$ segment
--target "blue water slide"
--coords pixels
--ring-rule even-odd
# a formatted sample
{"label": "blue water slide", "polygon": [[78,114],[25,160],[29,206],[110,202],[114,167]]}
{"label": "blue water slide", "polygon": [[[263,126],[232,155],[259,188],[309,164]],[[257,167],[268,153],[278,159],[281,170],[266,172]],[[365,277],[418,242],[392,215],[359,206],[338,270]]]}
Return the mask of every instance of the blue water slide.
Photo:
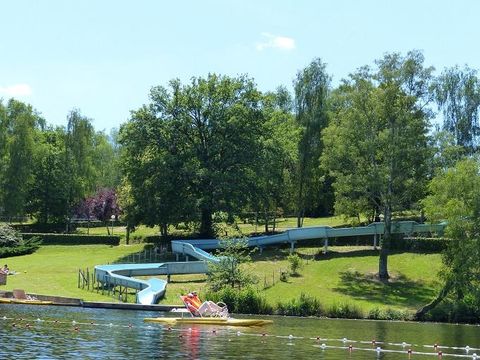
{"label": "blue water slide", "polygon": [[[137,303],[146,304],[154,304],[165,294],[167,281],[156,278],[145,280],[134,278],[136,276],[186,274],[203,274],[208,272],[208,263],[221,261],[221,259],[204,250],[215,250],[222,246],[221,241],[217,239],[198,239],[194,240],[177,240],[171,242],[173,253],[180,254],[198,259],[198,261],[174,262],[147,264],[132,264],[98,265],[95,268],[96,277],[99,282],[113,286],[119,285],[140,290],[137,296]],[[323,239],[327,242],[329,238],[374,235],[382,235],[385,229],[383,221],[361,227],[335,228],[324,226],[297,228],[289,229],[280,234],[248,238],[248,246],[262,248],[267,246],[285,243],[290,243],[293,249],[294,244],[299,241],[314,239]],[[442,233],[446,225],[445,223],[435,224],[419,224],[413,221],[403,221],[392,223],[392,233],[402,233],[408,235],[420,233]]]}

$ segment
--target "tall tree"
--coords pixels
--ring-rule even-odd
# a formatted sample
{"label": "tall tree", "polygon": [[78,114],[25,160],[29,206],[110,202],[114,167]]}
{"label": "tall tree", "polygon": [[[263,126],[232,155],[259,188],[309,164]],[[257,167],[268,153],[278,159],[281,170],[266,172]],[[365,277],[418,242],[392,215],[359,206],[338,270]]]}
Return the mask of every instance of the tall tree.
{"label": "tall tree", "polygon": [[156,118],[154,109],[144,107],[132,113],[132,119],[122,126],[119,140],[122,145],[122,155],[121,166],[125,177],[120,190],[120,199],[130,230],[141,222],[151,227],[159,225],[161,234],[167,237],[169,225],[176,225],[182,222],[194,221],[195,205],[196,200],[190,190],[189,183],[191,179],[189,159],[179,150],[181,146],[175,135],[170,123]]}
{"label": "tall tree", "polygon": [[327,101],[331,79],[326,72],[326,64],[319,59],[315,59],[304,69],[298,72],[297,76],[294,82],[296,120],[301,130],[299,145],[299,149],[297,191],[297,226],[302,227],[306,207],[312,205],[312,200],[317,199],[321,192],[321,187],[318,183],[322,177],[318,172],[320,168],[319,163],[319,159],[322,151],[321,132],[327,125]]}
{"label": "tall tree", "polygon": [[68,207],[71,209],[84,198],[95,191],[95,171],[93,163],[94,145],[94,130],[90,119],[81,115],[80,110],[74,109],[68,114],[67,119],[68,122],[66,131],[65,150],[65,168],[69,178],[69,196]]}
{"label": "tall tree", "polygon": [[291,96],[285,88],[279,87],[275,93],[267,93],[264,98],[263,107],[266,121],[265,125],[267,129],[263,138],[263,150],[258,161],[254,183],[250,186],[256,190],[253,194],[249,208],[265,218],[265,232],[269,231],[270,220],[272,212],[275,213],[279,210],[288,212],[294,210],[295,183],[294,182],[298,153],[299,129],[292,114],[293,102]]}
{"label": "tall tree", "polygon": [[465,66],[462,70],[457,66],[445,69],[435,82],[435,90],[436,100],[439,108],[443,114],[443,128],[453,134],[457,145],[464,147],[468,155],[475,153],[478,149],[478,137],[480,134],[479,117],[480,103],[480,81],[477,75],[477,71]]}
{"label": "tall tree", "polygon": [[358,212],[363,212],[370,206],[380,210],[383,214],[385,226],[379,261],[379,277],[384,280],[389,278],[387,262],[391,238],[392,215],[394,211],[410,207],[412,203],[422,197],[426,181],[426,160],[429,153],[427,147],[428,115],[425,104],[430,100],[429,90],[432,68],[423,67],[424,58],[420,52],[410,52],[404,57],[398,54],[388,54],[382,59],[376,62],[377,68],[373,71],[367,67],[362,68],[343,83],[336,95],[338,97],[330,126],[325,130],[323,138],[325,148],[322,160],[324,167],[332,172],[335,180],[336,209],[342,211],[343,204],[349,203],[349,207],[355,206]]}
{"label": "tall tree", "polygon": [[[121,142],[132,150],[127,152],[129,165],[135,158],[144,161],[146,171],[153,162],[160,169],[166,168],[165,177],[155,178],[162,175],[157,171],[152,172],[151,178],[162,194],[170,193],[172,197],[188,194],[197,200],[189,204],[190,208],[199,214],[200,232],[203,236],[214,236],[214,213],[221,211],[230,213],[235,209],[240,209],[248,200],[252,179],[262,144],[261,138],[264,132],[261,106],[261,94],[257,91],[253,81],[243,76],[234,78],[212,74],[205,78],[193,78],[189,84],[184,85],[178,80],[171,81],[169,90],[163,87],[153,88],[151,94],[152,104],[133,113],[132,120],[122,128]],[[132,181],[132,193],[136,194],[135,183]],[[183,203],[182,199],[178,198],[179,203]]]}
{"label": "tall tree", "polygon": [[33,175],[35,180],[30,188],[29,195],[28,209],[31,214],[35,215],[39,223],[46,224],[50,223],[63,224],[69,213],[69,185],[71,181],[65,167],[65,132],[63,128],[48,128],[39,134],[33,161]]}
{"label": "tall tree", "polygon": [[2,168],[1,199],[5,215],[10,216],[21,216],[25,215],[25,209],[29,187],[33,181],[32,168],[34,149],[34,144],[37,130],[40,123],[40,117],[30,106],[16,100],[11,99],[4,110],[1,128],[5,132],[3,136],[5,143],[0,150],[3,154]]}

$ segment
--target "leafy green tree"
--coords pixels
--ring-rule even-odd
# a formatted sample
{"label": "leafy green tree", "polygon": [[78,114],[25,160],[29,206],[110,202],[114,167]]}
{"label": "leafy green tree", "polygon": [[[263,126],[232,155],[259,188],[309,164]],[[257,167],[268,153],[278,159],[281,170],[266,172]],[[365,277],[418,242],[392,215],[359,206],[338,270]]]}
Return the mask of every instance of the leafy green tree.
{"label": "leafy green tree", "polygon": [[102,130],[93,134],[92,165],[94,169],[94,185],[96,189],[107,187],[112,188],[118,186],[120,183],[119,148],[115,142],[116,138],[115,133],[113,136],[105,134]]}
{"label": "leafy green tree", "polygon": [[65,168],[70,180],[68,184],[69,188],[69,197],[68,206],[70,210],[83,199],[96,190],[94,160],[94,139],[95,133],[90,119],[81,115],[79,109],[74,109],[67,115],[67,122],[65,146]]}
{"label": "leafy green tree", "polygon": [[257,213],[264,214],[265,232],[269,232],[270,213],[275,213],[279,210],[288,212],[294,210],[295,182],[295,175],[298,153],[299,130],[291,110],[293,105],[290,95],[285,88],[280,88],[274,93],[267,93],[264,98],[263,110],[266,121],[265,125],[267,129],[264,136],[262,150],[257,166],[255,180],[251,187],[257,190],[253,193],[249,208]]}
{"label": "leafy green tree", "polygon": [[241,289],[256,282],[257,278],[243,266],[251,261],[250,251],[246,239],[225,239],[221,241],[221,248],[217,252],[217,256],[220,261],[216,263],[209,263],[208,281],[208,285],[212,291],[219,291],[227,287]]}
{"label": "leafy green tree", "polygon": [[385,228],[379,260],[379,277],[384,280],[389,278],[387,263],[391,238],[392,215],[394,211],[410,207],[414,202],[423,197],[426,183],[427,163],[429,152],[427,145],[428,117],[425,106],[429,99],[429,90],[432,69],[423,67],[423,56],[417,52],[410,52],[404,57],[398,54],[388,54],[382,59],[376,62],[377,68],[373,71],[367,67],[362,68],[345,81],[337,91],[331,123],[325,130],[323,136],[325,147],[322,159],[324,168],[331,172],[335,180],[336,211],[340,213],[351,212],[354,208],[358,212],[363,212],[372,207],[383,213]]}
{"label": "leafy green tree", "polygon": [[436,130],[433,134],[430,140],[430,147],[432,151],[431,162],[431,170],[432,178],[434,174],[441,173],[454,166],[460,160],[466,156],[466,152],[464,147],[457,145],[453,134],[444,130]]}
{"label": "leafy green tree", "polygon": [[0,150],[3,154],[3,160],[1,160],[2,170],[0,197],[5,216],[24,216],[29,188],[33,180],[32,168],[35,139],[39,124],[41,123],[39,115],[30,106],[16,100],[11,99],[3,111],[4,118],[0,120],[0,130],[4,131],[3,137],[5,143]]}
{"label": "leafy green tree", "polygon": [[190,191],[191,171],[191,165],[188,158],[178,150],[181,148],[171,124],[155,117],[153,110],[144,107],[133,113],[131,120],[121,128],[119,141],[122,145],[122,156],[121,165],[125,177],[120,190],[120,202],[130,230],[140,223],[153,227],[159,224],[161,234],[167,237],[169,225],[176,225],[182,222],[194,221],[195,212],[195,199]]}
{"label": "leafy green tree", "polygon": [[468,155],[475,153],[478,147],[478,137],[480,133],[479,119],[480,101],[480,81],[477,75],[477,71],[465,66],[462,70],[457,66],[445,69],[435,82],[435,90],[436,100],[439,108],[443,114],[443,128],[453,134],[456,144],[463,147]]}
{"label": "leafy green tree", "polygon": [[298,72],[297,76],[294,82],[295,96],[295,104],[296,120],[301,130],[298,149],[297,196],[297,226],[302,227],[306,207],[312,207],[315,199],[319,199],[323,189],[321,184],[322,176],[319,161],[322,150],[321,131],[326,127],[328,122],[327,111],[327,103],[330,87],[331,78],[326,72],[326,64],[319,59],[315,59],[304,69]]}
{"label": "leafy green tree", "polygon": [[32,184],[29,191],[28,211],[36,217],[38,222],[44,224],[54,223],[57,224],[63,224],[69,212],[69,185],[71,181],[65,168],[65,131],[61,128],[54,129],[50,128],[40,133],[36,146],[33,162],[33,175],[35,180]]}
{"label": "leafy green tree", "polygon": [[177,202],[182,209],[188,203],[190,211],[194,211],[200,222],[200,232],[202,236],[214,236],[213,214],[222,211],[231,214],[234,210],[242,208],[248,201],[252,190],[250,185],[254,182],[256,165],[262,150],[262,137],[264,133],[264,121],[261,109],[261,94],[257,91],[253,81],[245,77],[233,78],[211,74],[206,78],[193,78],[190,84],[184,85],[178,80],[171,81],[169,90],[163,87],[153,88],[151,94],[152,104],[133,112],[132,119],[128,124],[122,127],[120,142],[127,148],[124,160],[131,183],[134,199],[138,189],[133,169],[137,166],[132,162],[140,161],[138,172],[150,179],[157,191],[150,193],[156,198],[149,202],[137,202],[144,216],[151,211],[145,210],[151,203],[154,210],[160,202],[173,205]]}
{"label": "leafy green tree", "polygon": [[445,236],[450,239],[449,245],[442,258],[444,266],[439,274],[443,280],[443,286],[436,298],[417,312],[417,317],[421,318],[449,295],[453,296],[456,302],[460,302],[469,296],[474,304],[480,305],[480,265],[478,261],[480,254],[480,168],[478,159],[465,159],[457,163],[455,167],[451,168],[436,176],[429,185],[430,194],[423,202],[427,216],[433,221],[447,221],[447,226],[445,230]]}

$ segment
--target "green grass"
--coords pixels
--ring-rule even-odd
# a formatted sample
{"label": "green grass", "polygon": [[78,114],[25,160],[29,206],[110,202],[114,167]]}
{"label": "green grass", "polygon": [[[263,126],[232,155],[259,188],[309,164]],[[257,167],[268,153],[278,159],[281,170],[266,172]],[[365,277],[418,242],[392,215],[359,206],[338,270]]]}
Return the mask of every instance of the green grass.
{"label": "green grass", "polygon": [[252,269],[263,281],[272,282],[271,278],[277,274],[275,285],[265,290],[265,294],[269,302],[273,304],[279,301],[283,302],[299,297],[301,293],[309,294],[319,299],[322,304],[328,306],[344,303],[354,304],[366,311],[376,307],[414,310],[428,302],[434,297],[439,286],[437,275],[441,265],[441,259],[439,254],[426,254],[404,253],[389,255],[389,269],[392,279],[387,285],[376,279],[375,275],[378,271],[378,253],[367,248],[354,247],[342,248],[331,247],[332,253],[325,255],[318,255],[316,260],[312,260],[313,254],[318,253],[322,249],[308,248],[298,249],[304,260],[304,267],[300,272],[300,276],[290,277],[287,282],[278,281],[279,269],[288,270],[289,266],[286,256],[288,252],[284,250],[280,255],[278,251],[269,250],[260,256]]}
{"label": "green grass", "polygon": [[[297,248],[298,253],[303,259],[303,267],[299,272],[299,276],[289,277],[287,282],[280,281],[280,271],[289,269],[288,257],[288,249],[271,248],[264,250],[262,254],[255,253],[253,262],[247,265],[259,280],[257,286],[265,295],[268,302],[272,305],[298,298],[302,292],[317,298],[326,307],[345,303],[354,305],[366,312],[374,308],[391,308],[401,310],[413,310],[430,301],[434,297],[439,286],[437,275],[441,265],[440,254],[397,253],[389,256],[389,269],[393,279],[388,285],[375,280],[378,264],[378,253],[366,247],[331,247],[329,254],[323,255],[320,247]],[[77,288],[77,273],[79,268],[92,268],[96,265],[120,261],[131,254],[143,251],[143,244],[113,247],[102,245],[62,246],[43,246],[34,254],[0,260],[19,274],[8,277],[8,284],[0,288],[6,290],[21,288],[33,293],[74,297],[94,301],[117,301],[113,297]],[[162,303],[169,304],[179,304],[179,295],[194,290],[202,292],[206,286],[206,275],[179,275],[172,277],[172,282],[168,285],[166,296]]]}
{"label": "green grass", "polygon": [[[413,310],[428,302],[434,297],[439,286],[437,275],[441,265],[441,257],[437,254],[398,253],[389,256],[389,270],[392,276],[391,283],[385,284],[377,281],[374,275],[378,269],[378,254],[367,247],[330,247],[330,252],[327,256],[322,254],[323,247],[296,248],[304,263],[299,276],[289,277],[287,282],[280,281],[280,272],[289,270],[288,255],[288,248],[269,248],[264,250],[262,254],[255,253],[253,257],[254,261],[246,266],[259,278],[257,288],[264,293],[268,302],[272,305],[298,298],[304,293],[317,298],[324,306],[332,306],[342,304],[353,304],[365,312],[375,308],[391,308],[401,310]],[[115,247],[103,245],[68,246],[43,246],[36,253],[24,256],[1,259],[2,264],[6,263],[19,274],[8,278],[8,284],[0,289],[24,288],[27,292],[82,298],[86,300],[115,301],[114,297],[77,288],[77,277],[78,269],[91,269],[96,265],[124,261],[129,255],[142,252],[145,245],[140,243],[146,235],[158,235],[158,228],[139,226],[131,235],[131,245],[122,245]],[[206,275],[178,275],[171,278],[172,282],[167,286],[166,298],[161,301],[166,304],[179,304],[179,295],[194,290],[202,293],[206,286]],[[341,216],[327,218],[306,218],[303,226],[341,226],[347,223]],[[247,234],[263,231],[264,225],[238,224],[242,233]],[[277,220],[278,229],[283,229],[296,226],[296,218],[286,218]],[[106,227],[90,228],[90,234],[107,235]],[[125,234],[125,227],[114,227],[114,234],[121,235],[124,244]],[[172,233],[177,236],[189,236],[188,231],[171,229]],[[226,231],[233,235],[236,231],[231,227],[225,226]],[[87,228],[79,228],[79,233],[87,233]],[[172,256],[164,261],[174,261]]]}
{"label": "green grass", "polygon": [[77,288],[77,279],[78,269],[93,269],[94,265],[110,263],[120,258],[143,249],[143,245],[118,246],[96,245],[78,245],[76,246],[42,246],[35,254],[1,259],[2,263],[8,264],[10,269],[16,271],[16,275],[8,276],[7,285],[0,288],[4,290],[11,290],[15,288],[21,288],[30,293],[64,296],[90,300],[113,301],[112,297],[95,293]]}

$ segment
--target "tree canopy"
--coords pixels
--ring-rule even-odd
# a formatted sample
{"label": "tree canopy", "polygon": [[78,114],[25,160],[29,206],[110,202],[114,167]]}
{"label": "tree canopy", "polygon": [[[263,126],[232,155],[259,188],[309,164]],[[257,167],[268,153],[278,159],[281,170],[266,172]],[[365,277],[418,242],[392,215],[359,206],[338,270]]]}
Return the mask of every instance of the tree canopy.
{"label": "tree canopy", "polygon": [[383,215],[386,227],[383,238],[379,264],[379,276],[383,279],[388,278],[387,260],[391,235],[392,211],[408,208],[423,195],[426,182],[427,138],[429,113],[425,110],[425,105],[429,100],[429,87],[432,69],[423,67],[423,55],[417,52],[412,52],[403,57],[398,54],[388,54],[376,62],[376,68],[363,67],[353,74],[339,88],[334,94],[331,124],[325,129],[323,136],[325,147],[322,159],[324,168],[330,171],[335,180],[336,212],[350,215],[367,214]]}

